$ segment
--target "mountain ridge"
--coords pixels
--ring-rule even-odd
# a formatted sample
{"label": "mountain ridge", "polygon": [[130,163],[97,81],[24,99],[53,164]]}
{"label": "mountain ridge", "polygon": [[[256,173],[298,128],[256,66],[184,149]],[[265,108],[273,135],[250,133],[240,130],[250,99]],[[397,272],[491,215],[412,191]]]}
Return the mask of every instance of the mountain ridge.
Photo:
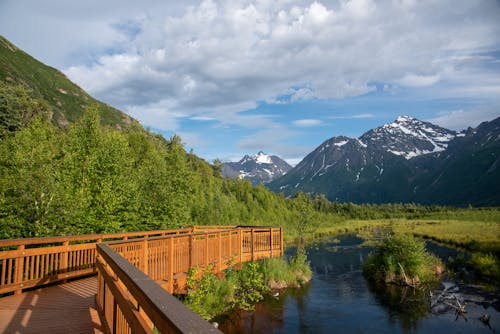
{"label": "mountain ridge", "polygon": [[286,174],[292,167],[285,161],[278,156],[265,154],[263,151],[259,151],[256,155],[245,155],[242,159],[237,162],[227,162],[222,165],[222,173],[224,177],[245,179],[251,182],[253,186],[262,183],[267,183],[278,177]]}
{"label": "mountain ridge", "polygon": [[[278,193],[282,192],[289,197],[299,191],[322,194],[332,201],[366,203],[416,202],[421,204],[480,205],[500,205],[500,200],[495,191],[500,190],[500,182],[492,176],[499,174],[500,130],[500,118],[480,124],[477,128],[461,132],[450,130],[407,116],[400,116],[395,121],[368,131],[356,139],[343,136],[333,137],[325,141],[309,154],[296,166],[285,175],[267,184],[270,189]],[[480,156],[480,162],[474,155]],[[462,169],[461,173],[454,172]]]}

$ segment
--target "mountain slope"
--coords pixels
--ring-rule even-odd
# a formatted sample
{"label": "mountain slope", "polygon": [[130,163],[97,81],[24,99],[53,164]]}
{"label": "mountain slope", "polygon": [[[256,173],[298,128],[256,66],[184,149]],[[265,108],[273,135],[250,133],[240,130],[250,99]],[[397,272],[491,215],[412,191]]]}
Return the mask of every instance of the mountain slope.
{"label": "mountain slope", "polygon": [[253,185],[257,185],[261,183],[267,183],[278,177],[286,174],[292,167],[282,159],[274,155],[268,155],[261,151],[256,155],[245,155],[240,161],[224,163],[222,169],[223,176],[231,178],[237,178],[249,180]]}
{"label": "mountain slope", "polygon": [[415,190],[415,198],[418,202],[427,204],[431,202],[437,204],[447,204],[451,203],[464,206],[471,204],[485,206],[494,206],[500,204],[500,118],[487,122],[482,123],[475,129],[469,129],[463,137],[458,137],[449,143],[448,149],[440,154],[423,157],[414,161],[415,168],[418,172],[418,177],[413,181],[412,186]]}
{"label": "mountain slope", "polygon": [[288,196],[300,191],[325,194],[330,200],[342,202],[371,203],[406,202],[417,202],[426,204],[483,205],[500,205],[500,179],[499,144],[500,130],[499,119],[483,123],[476,129],[470,129],[465,133],[458,133],[406,116],[400,116],[393,122],[367,132],[357,139],[345,137],[334,137],[324,142],[284,176],[267,185],[274,192],[282,192]]}
{"label": "mountain slope", "polygon": [[131,117],[120,111],[106,104],[94,99],[78,86],[70,81],[63,73],[38,61],[18,48],[0,35],[0,80],[8,82],[23,84],[31,89],[37,97],[44,99],[49,103],[54,113],[52,117],[53,122],[61,126],[74,122],[80,118],[86,107],[92,104],[97,104],[101,112],[101,120],[104,125],[111,125],[120,128],[128,127],[132,123],[136,121]]}
{"label": "mountain slope", "polygon": [[428,122],[424,122],[412,117],[406,116],[400,116],[393,122],[369,131],[362,135],[359,139],[368,146],[375,146],[379,149],[384,150],[407,159],[426,154],[443,151],[447,148],[448,142],[457,136],[456,132],[434,125]]}

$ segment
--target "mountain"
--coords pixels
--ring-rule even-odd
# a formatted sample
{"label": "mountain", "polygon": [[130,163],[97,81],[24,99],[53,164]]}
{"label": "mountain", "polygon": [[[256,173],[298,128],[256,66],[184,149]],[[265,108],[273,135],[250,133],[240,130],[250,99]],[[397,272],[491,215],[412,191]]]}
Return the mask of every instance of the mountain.
{"label": "mountain", "polygon": [[481,124],[478,128],[459,133],[407,116],[400,116],[393,122],[369,131],[358,138],[334,137],[324,142],[284,176],[277,179],[267,185],[271,190],[290,196],[299,191],[325,194],[330,200],[342,202],[371,203],[416,202],[425,204],[480,205],[500,205],[500,179],[499,174],[500,134],[500,118]]}
{"label": "mountain", "polygon": [[406,116],[400,116],[393,122],[369,131],[364,134],[359,138],[361,142],[365,143],[366,145],[375,147],[403,157],[408,160],[414,157],[426,154],[438,152],[445,150],[450,140],[454,139],[457,135],[456,131],[449,130],[432,124],[428,122],[424,122],[412,117]]}
{"label": "mountain", "polygon": [[125,128],[136,122],[134,119],[122,112],[108,105],[93,98],[77,85],[73,83],[61,72],[40,62],[18,48],[2,36],[0,36],[0,81],[22,84],[32,90],[35,97],[46,100],[49,104],[53,112],[52,119],[53,123],[62,126],[72,123],[79,119],[88,105],[97,105],[101,111],[101,118],[103,125],[110,125],[119,128]]}
{"label": "mountain", "polygon": [[223,176],[231,178],[237,178],[249,180],[253,185],[257,185],[261,183],[267,183],[278,177],[286,174],[292,167],[286,162],[277,156],[273,155],[268,155],[261,151],[256,155],[245,155],[240,161],[224,163],[222,169]]}

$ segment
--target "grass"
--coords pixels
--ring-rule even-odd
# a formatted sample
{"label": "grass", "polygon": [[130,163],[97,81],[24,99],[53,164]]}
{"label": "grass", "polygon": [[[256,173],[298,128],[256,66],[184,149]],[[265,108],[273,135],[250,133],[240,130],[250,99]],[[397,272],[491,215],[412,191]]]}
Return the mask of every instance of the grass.
{"label": "grass", "polygon": [[382,229],[388,229],[397,234],[411,233],[415,236],[433,240],[440,243],[465,249],[471,251],[491,252],[496,253],[500,252],[500,218],[497,220],[480,220],[436,219],[396,219],[364,220],[347,220],[319,228],[314,235],[308,238],[311,239],[331,234],[352,233],[356,233],[362,237],[369,239],[373,233]]}
{"label": "grass", "polygon": [[375,281],[379,281],[387,283],[400,283],[404,285],[416,286],[422,283],[428,283],[436,281],[443,270],[443,266],[439,259],[426,251],[424,242],[416,239],[409,234],[402,234],[386,238],[373,254],[367,260],[363,268],[363,270],[367,277]]}
{"label": "grass", "polygon": [[202,276],[198,275],[197,269],[191,269],[187,277],[188,293],[184,300],[185,305],[203,318],[208,320],[229,313],[234,310],[252,310],[255,304],[262,300],[264,296],[270,289],[290,287],[299,287],[310,279],[312,274],[305,253],[300,253],[288,262],[283,258],[273,258],[255,262],[245,263],[241,270],[230,269],[225,271],[223,278],[214,274],[211,267],[205,269]]}

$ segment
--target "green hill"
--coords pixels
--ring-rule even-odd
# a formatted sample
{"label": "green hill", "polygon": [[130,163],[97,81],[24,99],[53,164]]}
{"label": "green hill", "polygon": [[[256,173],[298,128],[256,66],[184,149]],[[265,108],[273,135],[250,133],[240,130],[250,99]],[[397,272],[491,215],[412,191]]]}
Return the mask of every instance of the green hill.
{"label": "green hill", "polygon": [[80,119],[86,107],[90,105],[96,104],[101,111],[101,120],[103,125],[110,125],[119,128],[126,128],[136,121],[132,118],[124,113],[112,107],[93,98],[77,85],[73,83],[61,72],[40,62],[18,48],[2,36],[0,36],[0,81],[22,84],[32,90],[34,96],[47,101],[53,111],[52,122],[59,126],[65,126],[70,123],[73,123]]}

